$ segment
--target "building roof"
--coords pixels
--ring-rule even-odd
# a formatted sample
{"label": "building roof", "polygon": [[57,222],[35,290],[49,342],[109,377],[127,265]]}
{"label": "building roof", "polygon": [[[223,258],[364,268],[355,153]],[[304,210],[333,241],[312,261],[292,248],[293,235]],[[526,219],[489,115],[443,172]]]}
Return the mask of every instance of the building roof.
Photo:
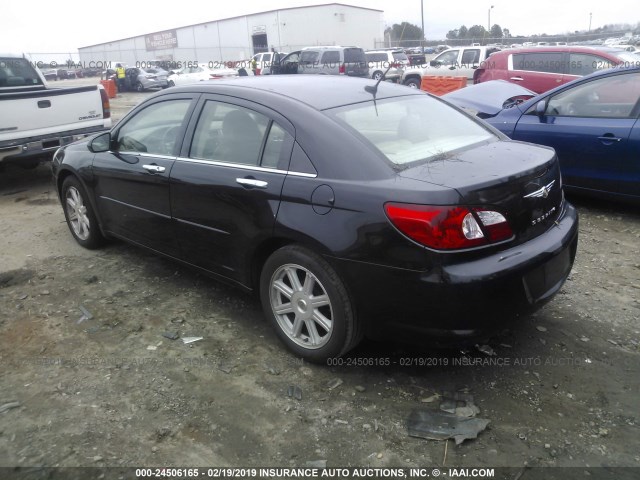
{"label": "building roof", "polygon": [[295,7],[290,7],[270,10],[243,15],[236,16],[202,22],[190,25],[186,25],[178,27],[170,27],[160,31],[148,32],[137,35],[86,46],[80,47],[78,49],[88,48],[131,39],[163,32],[168,30],[172,30],[186,28],[203,25],[246,17],[268,13],[292,10],[331,6],[339,6],[382,13],[385,11],[370,8],[338,3],[328,3],[324,4],[310,5]]}

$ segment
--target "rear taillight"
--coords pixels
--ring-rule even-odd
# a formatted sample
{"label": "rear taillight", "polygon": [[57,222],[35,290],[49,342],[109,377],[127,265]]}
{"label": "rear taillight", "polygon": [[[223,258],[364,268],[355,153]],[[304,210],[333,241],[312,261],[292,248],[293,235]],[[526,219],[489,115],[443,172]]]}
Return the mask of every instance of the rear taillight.
{"label": "rear taillight", "polygon": [[102,104],[103,118],[110,118],[110,103],[108,95],[105,89],[103,88],[99,88],[101,99]]}
{"label": "rear taillight", "polygon": [[339,67],[339,74],[345,74],[346,70],[346,68],[345,64],[341,64]]}
{"label": "rear taillight", "polygon": [[409,204],[386,203],[385,208],[386,214],[394,226],[402,233],[411,239],[427,247],[440,250],[451,250],[471,248],[507,240],[513,237],[513,233],[505,216],[497,211],[481,208],[471,208],[460,206],[436,206]]}

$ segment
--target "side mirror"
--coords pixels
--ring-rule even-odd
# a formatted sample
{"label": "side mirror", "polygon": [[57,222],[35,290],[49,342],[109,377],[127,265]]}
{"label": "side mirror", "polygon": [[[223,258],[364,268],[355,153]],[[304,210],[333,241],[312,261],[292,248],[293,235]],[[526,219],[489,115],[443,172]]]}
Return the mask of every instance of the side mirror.
{"label": "side mirror", "polygon": [[88,146],[90,151],[94,153],[97,153],[109,151],[111,146],[111,135],[109,131],[98,136],[91,140]]}
{"label": "side mirror", "polygon": [[546,102],[545,100],[541,100],[536,104],[535,111],[536,115],[540,116],[538,117],[542,117],[545,115],[546,111]]}

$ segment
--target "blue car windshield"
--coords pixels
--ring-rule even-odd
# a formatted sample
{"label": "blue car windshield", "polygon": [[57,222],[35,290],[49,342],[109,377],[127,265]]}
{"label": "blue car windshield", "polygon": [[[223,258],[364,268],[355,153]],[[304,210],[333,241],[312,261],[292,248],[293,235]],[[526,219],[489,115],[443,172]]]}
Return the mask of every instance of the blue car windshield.
{"label": "blue car windshield", "polygon": [[478,122],[441,101],[428,96],[411,96],[378,100],[375,106],[373,101],[339,107],[324,111],[329,115],[370,142],[393,164],[401,166],[420,161],[428,161],[481,143],[500,140],[493,132]]}

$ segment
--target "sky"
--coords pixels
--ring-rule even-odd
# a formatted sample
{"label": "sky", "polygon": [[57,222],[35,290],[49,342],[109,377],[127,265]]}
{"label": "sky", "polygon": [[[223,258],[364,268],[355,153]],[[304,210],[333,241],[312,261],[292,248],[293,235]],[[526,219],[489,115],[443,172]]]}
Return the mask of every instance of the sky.
{"label": "sky", "polygon": [[[89,1],[83,0],[1,0],[0,5],[0,52],[59,53],[77,53],[77,48],[133,36],[199,23],[274,9],[333,2],[309,0],[272,0],[268,3],[255,0],[240,0],[233,2],[217,0],[182,0],[158,3],[128,0]],[[488,11],[491,6],[491,23],[509,29],[512,35],[527,35],[539,33],[553,34],[589,29],[590,13],[592,29],[611,23],[640,23],[638,0],[615,0],[614,7],[601,0],[537,0],[533,1],[511,0],[457,0],[448,2],[423,0],[426,39],[443,39],[448,31],[462,26],[487,25]],[[421,26],[420,0],[345,0],[340,3],[384,10],[384,21],[388,26],[405,21]]]}

